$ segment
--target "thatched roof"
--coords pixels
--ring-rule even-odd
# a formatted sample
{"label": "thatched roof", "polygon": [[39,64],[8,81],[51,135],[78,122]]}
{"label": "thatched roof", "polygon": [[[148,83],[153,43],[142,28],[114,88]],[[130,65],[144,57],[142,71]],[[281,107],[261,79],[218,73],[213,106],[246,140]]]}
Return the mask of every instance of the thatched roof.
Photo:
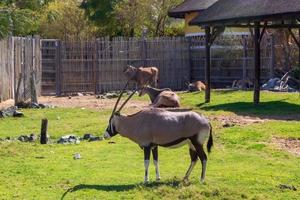
{"label": "thatched roof", "polygon": [[184,16],[186,13],[198,11],[202,11],[206,9],[219,0],[185,0],[184,2],[180,4],[176,7],[170,10],[168,14],[170,17],[179,18],[184,18]]}
{"label": "thatched roof", "polygon": [[268,20],[270,21],[278,19],[291,19],[300,18],[300,0],[219,0],[214,4],[200,14],[200,15],[189,23],[193,25],[216,24],[231,24],[253,22],[257,20]]}

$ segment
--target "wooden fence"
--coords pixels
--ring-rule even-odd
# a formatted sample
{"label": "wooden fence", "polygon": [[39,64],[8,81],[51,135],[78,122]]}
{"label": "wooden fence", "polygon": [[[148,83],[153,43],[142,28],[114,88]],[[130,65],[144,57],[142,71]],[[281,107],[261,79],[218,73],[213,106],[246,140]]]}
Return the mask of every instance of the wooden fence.
{"label": "wooden fence", "polygon": [[[127,65],[140,66],[155,66],[160,69],[159,78],[159,87],[169,87],[176,90],[182,89],[186,87],[185,83],[189,80],[190,74],[189,44],[185,38],[160,38],[148,40],[143,40],[135,38],[126,39],[122,38],[114,38],[112,41],[107,38],[102,38],[93,41],[83,42],[63,42],[56,40],[42,40],[43,51],[43,89],[47,88],[48,93],[51,93],[51,86],[53,93],[54,87],[57,95],[74,93],[79,92],[86,92],[101,93],[111,91],[121,90],[124,86],[126,81],[123,71]],[[132,84],[130,87],[133,88]]]}
{"label": "wooden fence", "polygon": [[41,78],[41,73],[42,69],[41,64],[40,39],[36,37],[37,38],[28,37],[24,38],[16,37],[12,37],[0,41],[0,96],[1,100],[14,99],[17,101],[26,101],[31,98],[32,90],[32,80],[34,80],[36,91],[39,96],[40,92]]}
{"label": "wooden fence", "polygon": [[[254,48],[252,44],[252,39],[250,34],[246,33],[242,33],[240,34],[225,34],[217,38],[212,47],[211,48],[212,63],[211,70],[211,77],[212,87],[225,87],[231,86],[234,80],[237,80],[249,78],[250,80],[254,80]],[[205,80],[205,35],[199,35],[201,36],[190,37],[191,55],[191,81],[201,80]],[[262,82],[274,77],[275,59],[275,48],[273,36],[263,37],[261,48],[261,71],[262,69],[261,78]]]}
{"label": "wooden fence", "polygon": [[[115,38],[111,40],[107,38],[101,38],[96,40],[83,42],[73,41],[64,42],[57,40],[42,40],[43,84],[43,93],[60,95],[81,92],[87,92],[100,93],[122,89],[126,81],[123,72],[126,65],[141,66],[154,66],[158,67],[160,71],[159,80],[159,87],[168,87],[174,90],[186,89],[186,83],[193,81],[200,80],[204,81],[205,71],[205,39],[203,34],[199,36],[187,37],[145,39],[141,38]],[[238,34],[225,34],[221,36],[215,41],[211,51],[212,59],[212,86],[216,88],[230,86],[234,80],[246,78],[254,79],[254,51],[250,34],[246,33]],[[262,53],[262,82],[273,77],[275,64],[275,46],[273,36],[264,37],[261,45]]]}

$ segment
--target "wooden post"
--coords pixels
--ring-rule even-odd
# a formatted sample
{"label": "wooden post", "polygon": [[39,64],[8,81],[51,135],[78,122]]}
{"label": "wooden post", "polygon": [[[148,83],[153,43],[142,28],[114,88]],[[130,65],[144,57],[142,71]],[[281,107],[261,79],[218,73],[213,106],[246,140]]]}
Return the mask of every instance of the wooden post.
{"label": "wooden post", "polygon": [[33,71],[32,70],[30,79],[31,93],[31,102],[34,103],[38,103],[37,91],[36,90],[36,85],[35,72]]}
{"label": "wooden post", "polygon": [[254,24],[257,25],[254,29],[254,36],[255,54],[255,72],[254,89],[254,104],[257,105],[259,104],[260,100],[260,81],[261,69],[260,46],[260,32],[259,23],[257,22]]}
{"label": "wooden post", "polygon": [[143,65],[144,67],[147,66],[147,53],[148,55],[147,50],[147,35],[148,31],[147,28],[145,28],[143,29],[142,38],[142,47],[143,51],[142,49],[143,59]]}
{"label": "wooden post", "polygon": [[275,61],[275,39],[273,33],[271,36],[271,51],[270,66],[270,72],[269,76],[270,80],[272,78],[274,78]]}
{"label": "wooden post", "polygon": [[56,81],[55,79],[56,85],[56,94],[57,96],[61,96],[61,42],[62,41],[58,40],[56,42]]}
{"label": "wooden post", "polygon": [[190,36],[188,39],[189,46],[188,44],[189,52],[188,51],[189,55],[188,53],[189,59],[189,65],[190,63],[189,69],[189,73],[188,80],[187,80],[189,84],[193,79],[193,72],[192,74],[193,66],[193,59],[191,47],[192,45],[192,40]]}
{"label": "wooden post", "polygon": [[98,47],[96,46],[98,46],[97,39],[94,41],[93,52],[93,79],[94,89],[94,93],[95,95],[98,94],[98,83],[97,78],[98,72],[97,68],[98,70],[98,50],[97,52]]}
{"label": "wooden post", "polygon": [[22,73],[19,73],[17,87],[15,93],[15,106],[16,106],[20,103],[19,98],[20,90],[22,79]]}
{"label": "wooden post", "polygon": [[[246,80],[247,76],[248,60],[248,52],[247,45],[248,47],[247,42],[247,38],[242,39],[244,40],[243,43],[244,56],[243,63],[243,80]],[[243,86],[244,88],[244,85]]]}
{"label": "wooden post", "polygon": [[40,140],[41,144],[47,144],[48,141],[47,136],[48,120],[46,119],[42,119],[41,130],[41,135]]}
{"label": "wooden post", "polygon": [[205,80],[206,84],[205,97],[205,103],[209,103],[210,102],[211,90],[211,42],[210,44],[211,36],[211,30],[210,26],[206,26],[205,29],[205,36],[206,54],[206,61]]}
{"label": "wooden post", "polygon": [[[298,46],[298,54],[299,52],[298,59],[298,66],[300,70],[300,46]],[[300,27],[298,31],[299,31],[298,33],[299,35],[299,42],[300,42]],[[299,88],[300,88],[300,87],[299,86]]]}

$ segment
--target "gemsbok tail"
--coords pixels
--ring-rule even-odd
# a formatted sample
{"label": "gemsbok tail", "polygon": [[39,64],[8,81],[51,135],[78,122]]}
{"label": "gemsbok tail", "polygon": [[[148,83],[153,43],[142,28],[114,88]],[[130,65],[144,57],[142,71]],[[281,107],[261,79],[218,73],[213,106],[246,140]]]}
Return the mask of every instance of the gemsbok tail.
{"label": "gemsbok tail", "polygon": [[211,151],[211,149],[213,145],[213,140],[212,131],[212,127],[210,123],[210,132],[209,139],[207,143],[207,150],[209,154]]}

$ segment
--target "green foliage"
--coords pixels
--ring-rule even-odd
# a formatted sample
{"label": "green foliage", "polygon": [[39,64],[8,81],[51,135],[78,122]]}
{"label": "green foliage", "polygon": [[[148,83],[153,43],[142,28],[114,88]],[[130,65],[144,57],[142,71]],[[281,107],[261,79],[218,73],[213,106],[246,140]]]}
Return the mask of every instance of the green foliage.
{"label": "green foliage", "polygon": [[82,40],[91,37],[96,28],[89,23],[85,17],[84,11],[79,8],[79,4],[77,0],[68,0],[64,1],[56,0],[51,2],[43,9],[40,20],[39,32],[43,38],[51,38],[67,40]]}
{"label": "green foliage", "polygon": [[52,0],[3,0],[0,4],[0,38],[4,37],[10,34],[16,36],[24,36],[28,35],[37,34],[38,26],[39,12],[42,7]]}
{"label": "green foliage", "polygon": [[103,0],[87,0],[82,3],[81,8],[83,8],[88,18],[96,24],[101,27],[99,33],[101,35],[119,36],[119,35],[131,37],[136,36],[141,36],[145,28],[147,28],[149,36],[162,36],[183,34],[183,24],[174,23],[174,20],[169,18],[167,15],[169,9],[183,1],[181,0],[166,0],[162,1],[158,0],[117,0],[113,1]]}
{"label": "green foliage", "polygon": [[[130,140],[117,136],[110,140],[116,144],[110,144],[106,141],[92,143],[82,142],[78,145],[40,145],[36,143],[0,142],[0,195],[2,199],[166,199],[255,199],[259,200],[268,199],[282,199],[297,200],[300,195],[300,170],[299,166],[300,158],[277,148],[271,141],[272,137],[300,138],[300,132],[299,121],[291,121],[275,120],[270,117],[279,114],[283,117],[290,116],[298,112],[300,103],[298,94],[273,93],[262,92],[262,101],[270,108],[268,114],[263,107],[254,108],[250,104],[252,97],[252,92],[212,92],[213,103],[204,106],[198,105],[203,102],[203,93],[180,94],[184,106],[191,107],[212,118],[227,115],[237,112],[241,115],[251,115],[256,114],[269,116],[269,120],[262,123],[223,128],[220,121],[212,120],[214,131],[215,144],[212,152],[208,157],[206,184],[199,183],[201,166],[199,161],[190,177],[190,184],[186,185],[181,180],[188,167],[190,160],[187,147],[172,149],[159,148],[160,169],[162,178],[162,182],[154,182],[155,174],[154,166],[150,165],[150,177],[151,183],[147,185],[142,184],[144,171],[143,154],[139,147]],[[81,136],[87,132],[99,135],[104,132],[110,115],[110,111],[99,111],[76,109],[65,109],[58,108],[42,110],[24,110],[25,118],[12,119],[14,118],[0,119],[0,138],[23,134],[38,133],[41,119],[45,117],[49,118],[49,131],[52,141],[56,141],[59,136],[72,133]],[[241,102],[249,103],[248,107],[223,107],[227,104],[232,105]],[[297,191],[280,188],[280,184],[297,187]],[[74,153],[80,153],[83,159],[77,160],[73,159]],[[286,102],[281,107],[277,107],[276,101]],[[214,110],[208,108],[214,106]]]}

